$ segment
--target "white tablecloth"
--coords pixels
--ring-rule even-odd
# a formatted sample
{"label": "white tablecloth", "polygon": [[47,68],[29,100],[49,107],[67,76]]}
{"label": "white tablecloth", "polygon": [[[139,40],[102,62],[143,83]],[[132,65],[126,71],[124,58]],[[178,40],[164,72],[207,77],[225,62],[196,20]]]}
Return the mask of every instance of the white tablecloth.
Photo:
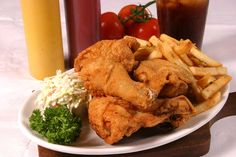
{"label": "white tablecloth", "polygon": [[[37,156],[37,149],[36,144],[27,139],[20,131],[17,125],[17,114],[19,109],[30,94],[32,90],[37,89],[39,85],[37,80],[32,79],[28,71],[27,59],[23,27],[20,8],[20,0],[1,0],[0,3],[0,99],[0,157],[28,157]],[[225,1],[221,0],[215,0],[210,2],[207,22],[203,47],[203,50],[212,57],[220,61],[228,67],[229,72],[233,77],[231,84],[231,92],[236,92],[236,59],[234,58],[236,55],[236,8],[235,10],[236,0],[229,0]],[[232,116],[221,120],[214,124],[211,129],[212,137],[210,151],[206,156],[213,157],[233,157],[236,153],[236,138],[235,134],[236,130],[236,124],[235,126],[236,117]],[[102,4],[102,12],[109,11],[113,11],[117,13],[119,9],[126,4],[143,2],[143,4],[149,0],[119,0],[115,1],[105,0],[101,0]],[[63,7],[63,0],[62,3],[62,24],[63,38],[65,54],[67,54],[66,34]],[[152,13],[156,16],[156,9],[153,5],[150,9]]]}

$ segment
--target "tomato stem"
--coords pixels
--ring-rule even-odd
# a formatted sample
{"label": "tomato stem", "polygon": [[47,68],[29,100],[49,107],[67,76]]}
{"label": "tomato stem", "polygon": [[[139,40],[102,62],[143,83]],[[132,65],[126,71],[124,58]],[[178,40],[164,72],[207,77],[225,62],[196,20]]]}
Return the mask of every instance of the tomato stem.
{"label": "tomato stem", "polygon": [[157,0],[153,0],[147,3],[143,6],[144,8],[144,9],[157,2],[155,1]]}
{"label": "tomato stem", "polygon": [[145,22],[151,18],[151,14],[149,13],[145,13],[145,9],[151,5],[157,2],[155,1],[157,0],[153,0],[149,2],[144,5],[141,5],[141,4],[133,9],[131,9],[132,15],[130,16],[126,19],[122,21],[122,24],[124,24],[128,22],[130,20],[134,20],[136,22]]}

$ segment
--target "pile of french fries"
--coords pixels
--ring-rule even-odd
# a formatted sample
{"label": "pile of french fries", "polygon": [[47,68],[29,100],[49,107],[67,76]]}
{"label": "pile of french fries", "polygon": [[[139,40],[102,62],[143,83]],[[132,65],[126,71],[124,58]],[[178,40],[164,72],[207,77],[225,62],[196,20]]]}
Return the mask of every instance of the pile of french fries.
{"label": "pile of french fries", "polygon": [[[155,59],[155,58],[168,60],[170,62],[178,65],[188,70],[192,73],[195,78],[197,83],[198,97],[199,102],[196,104],[194,104],[196,111],[195,115],[203,112],[209,109],[217,104],[221,100],[222,90],[228,83],[232,79],[227,73],[227,68],[225,67],[219,62],[208,56],[197,48],[189,39],[185,40],[177,40],[165,34],[161,34],[161,35],[158,39],[156,36],[152,36],[148,41],[135,38],[140,44],[139,49],[135,53],[135,59],[139,61],[150,59]],[[126,36],[123,38],[132,38],[134,37]]]}

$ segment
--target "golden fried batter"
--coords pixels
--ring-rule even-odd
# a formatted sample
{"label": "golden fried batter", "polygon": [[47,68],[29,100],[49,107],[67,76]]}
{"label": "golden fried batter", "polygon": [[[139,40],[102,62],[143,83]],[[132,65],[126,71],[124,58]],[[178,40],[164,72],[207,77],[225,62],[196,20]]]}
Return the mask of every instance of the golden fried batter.
{"label": "golden fried batter", "polygon": [[146,60],[141,62],[139,66],[135,71],[134,74],[137,80],[143,82],[149,87],[157,93],[158,93],[163,97],[174,97],[179,95],[183,95],[187,94],[188,90],[189,84],[192,84],[196,82],[193,76],[190,72],[183,68],[179,66],[162,59],[154,59],[152,60]]}
{"label": "golden fried batter", "polygon": [[[184,123],[190,116],[193,112],[193,108],[190,102],[183,96],[178,97],[171,99],[161,101],[161,107],[154,112],[141,112],[134,109],[130,103],[119,98],[113,97],[107,96],[109,97],[99,97],[93,98],[89,105],[89,121],[92,127],[100,137],[104,139],[106,143],[112,144],[117,142],[125,136],[129,136],[133,133],[143,127],[152,127],[164,122],[170,122],[173,126],[177,127]],[[177,116],[179,118],[173,118]]]}
{"label": "golden fried batter", "polygon": [[98,58],[103,58],[103,61],[110,60],[112,61],[121,63],[128,72],[132,71],[133,67],[134,67],[135,63],[133,52],[134,51],[139,47],[139,43],[134,39],[122,39],[120,40],[106,40],[100,41],[81,52],[80,52],[78,56],[75,60],[74,66],[75,70],[80,71],[83,67],[91,62],[95,61]]}

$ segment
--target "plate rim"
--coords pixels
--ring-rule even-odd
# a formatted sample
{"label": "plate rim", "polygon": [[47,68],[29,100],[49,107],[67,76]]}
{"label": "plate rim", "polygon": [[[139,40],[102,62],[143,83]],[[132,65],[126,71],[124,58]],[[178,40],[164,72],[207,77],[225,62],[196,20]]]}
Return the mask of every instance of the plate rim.
{"label": "plate rim", "polygon": [[[36,95],[37,91],[34,92],[29,96],[21,107],[18,113],[18,125],[21,131],[27,138],[31,140],[35,143],[39,145],[47,148],[53,150],[65,153],[85,155],[110,155],[121,154],[132,153],[146,150],[158,147],[169,143],[177,140],[195,131],[207,123],[217,115],[221,110],[224,106],[228,98],[230,89],[229,83],[225,88],[224,92],[223,90],[222,98],[218,104],[212,108],[205,112],[210,112],[212,115],[206,119],[201,121],[190,129],[186,129],[182,131],[183,133],[179,136],[173,139],[169,138],[163,142],[163,141],[156,144],[156,141],[154,144],[150,145],[135,145],[135,147],[118,147],[115,145],[109,145],[110,147],[109,148],[97,147],[100,149],[96,149],[88,147],[79,147],[62,145],[50,143],[35,135],[33,130],[27,128],[24,123],[23,114],[26,107],[34,96]],[[207,114],[204,112],[196,116],[198,116],[203,114]],[[184,125],[188,124],[188,123],[191,119],[190,120]],[[104,149],[109,149],[105,151]],[[168,133],[167,138],[169,134]],[[178,129],[177,132],[178,134]]]}

